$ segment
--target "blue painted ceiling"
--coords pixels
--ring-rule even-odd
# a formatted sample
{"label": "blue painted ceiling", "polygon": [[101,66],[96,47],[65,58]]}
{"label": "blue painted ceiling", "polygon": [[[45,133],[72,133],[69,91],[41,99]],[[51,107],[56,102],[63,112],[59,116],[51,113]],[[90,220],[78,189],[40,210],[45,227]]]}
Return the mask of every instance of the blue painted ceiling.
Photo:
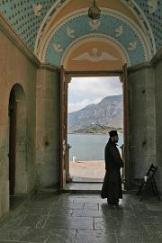
{"label": "blue painted ceiling", "polygon": [[[45,16],[48,11],[52,6],[54,4],[55,0],[37,0],[39,1],[31,0],[0,0],[0,9],[1,11],[16,31],[31,49],[35,48],[34,47],[35,42],[38,30]],[[38,12],[35,16],[34,7],[38,2],[40,5],[40,16]]]}
{"label": "blue painted ceiling", "polygon": [[46,52],[46,56],[45,60],[57,66],[61,64],[61,60],[64,53],[68,47],[73,45],[77,39],[80,39],[89,36],[109,37],[115,42],[122,46],[127,53],[129,57],[130,61],[130,65],[133,65],[144,62],[147,58],[146,59],[145,53],[144,46],[141,40],[132,27],[127,21],[116,16],[110,15],[106,13],[102,12],[102,16],[98,22],[98,27],[94,29],[93,27],[92,21],[88,18],[87,13],[78,14],[75,16],[69,18],[62,24],[56,29],[51,38]]}
{"label": "blue painted ceiling", "polygon": [[160,0],[135,0],[135,1],[144,13],[147,19],[151,26],[154,36],[156,44],[156,48],[158,49],[162,47],[162,1]]}
{"label": "blue painted ceiling", "polygon": [[[35,43],[38,31],[43,20],[48,12],[51,8],[56,2],[56,0],[0,0],[0,10],[15,30],[20,36],[24,40],[28,47],[34,50]],[[122,0],[120,1],[125,2],[130,5],[133,3],[138,7],[139,7],[145,18],[149,23],[152,29],[153,34],[155,39],[156,47],[157,51],[162,45],[162,0]],[[64,3],[67,0],[60,0],[60,4]]]}

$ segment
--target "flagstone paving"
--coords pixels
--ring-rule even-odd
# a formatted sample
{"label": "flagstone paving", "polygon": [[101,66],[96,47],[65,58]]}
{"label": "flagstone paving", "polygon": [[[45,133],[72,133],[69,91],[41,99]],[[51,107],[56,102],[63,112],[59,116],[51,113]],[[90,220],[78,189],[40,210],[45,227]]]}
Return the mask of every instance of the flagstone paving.
{"label": "flagstone paving", "polygon": [[111,208],[107,206],[106,200],[101,199],[99,195],[87,194],[71,194],[67,193],[58,195],[50,193],[42,193],[35,196],[30,200],[27,201],[14,210],[0,222],[0,243],[82,243],[146,243],[162,243],[162,202],[160,202],[155,198],[149,198],[140,202],[138,197],[134,195],[129,195],[125,194],[119,208]]}

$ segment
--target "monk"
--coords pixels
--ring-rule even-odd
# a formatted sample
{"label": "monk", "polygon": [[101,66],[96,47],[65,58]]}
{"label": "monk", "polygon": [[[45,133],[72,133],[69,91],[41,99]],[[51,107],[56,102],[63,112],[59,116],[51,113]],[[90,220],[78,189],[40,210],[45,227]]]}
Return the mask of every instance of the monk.
{"label": "monk", "polygon": [[102,188],[101,195],[102,198],[107,198],[108,205],[113,205],[118,206],[119,202],[119,199],[122,198],[121,178],[120,172],[120,168],[123,167],[123,162],[120,155],[119,151],[117,147],[117,143],[119,139],[118,136],[118,134],[116,130],[113,130],[109,132],[109,136],[110,136],[109,140],[105,147],[105,169],[106,171]]}

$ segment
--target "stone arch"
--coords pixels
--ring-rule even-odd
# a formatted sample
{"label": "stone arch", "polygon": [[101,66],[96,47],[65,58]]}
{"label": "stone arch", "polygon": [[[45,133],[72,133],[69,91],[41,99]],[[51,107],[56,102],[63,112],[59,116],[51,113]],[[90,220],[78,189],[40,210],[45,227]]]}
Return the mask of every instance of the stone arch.
{"label": "stone arch", "polygon": [[27,118],[26,99],[24,90],[20,84],[15,84],[12,88],[10,92],[8,108],[9,120],[9,194],[11,195],[15,195],[25,193],[27,193],[27,170],[26,161],[27,155],[26,146],[27,138],[26,140],[27,133],[26,135],[27,125]]}
{"label": "stone arch", "polygon": [[[114,0],[113,2],[114,6],[109,2],[104,2],[103,4],[101,0],[100,3],[101,8],[114,9],[119,10],[120,9],[123,14],[130,17],[133,20],[138,24],[143,32],[144,34],[149,33],[148,38],[148,39],[150,43],[150,47],[152,51],[152,55],[156,53],[156,45],[155,40],[150,21],[148,21],[142,8],[133,0],[129,4],[127,0],[120,0],[122,1],[118,1],[118,3],[120,7],[118,8],[114,7],[115,5]],[[53,20],[59,16],[60,19],[67,14],[66,7],[68,5],[70,10],[69,11],[70,15],[71,13],[72,15],[74,8],[76,13],[79,9],[87,8],[86,2],[80,2],[81,6],[76,6],[76,5],[72,7],[70,2],[72,2],[71,0],[67,0],[61,1],[57,0],[59,1],[56,1],[52,4],[50,9],[47,12],[38,30],[34,48],[35,54],[39,54],[39,46],[41,42],[41,39],[45,37],[49,29],[48,29],[50,25],[52,26],[54,25]],[[123,11],[122,6],[123,4],[124,9],[124,13]],[[64,13],[64,9],[65,7],[65,11]]]}

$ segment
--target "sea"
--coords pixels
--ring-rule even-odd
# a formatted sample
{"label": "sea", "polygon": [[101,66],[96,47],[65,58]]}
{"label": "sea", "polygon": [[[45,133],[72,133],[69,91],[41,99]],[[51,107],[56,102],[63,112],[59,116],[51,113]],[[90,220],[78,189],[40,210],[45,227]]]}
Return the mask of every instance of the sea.
{"label": "sea", "polygon": [[[87,161],[100,160],[104,160],[104,149],[107,142],[109,138],[109,135],[107,134],[68,134],[68,143],[71,147],[69,151],[69,160],[72,161]],[[123,143],[123,133],[119,133],[119,138],[118,147],[121,154],[121,151],[120,147]]]}

